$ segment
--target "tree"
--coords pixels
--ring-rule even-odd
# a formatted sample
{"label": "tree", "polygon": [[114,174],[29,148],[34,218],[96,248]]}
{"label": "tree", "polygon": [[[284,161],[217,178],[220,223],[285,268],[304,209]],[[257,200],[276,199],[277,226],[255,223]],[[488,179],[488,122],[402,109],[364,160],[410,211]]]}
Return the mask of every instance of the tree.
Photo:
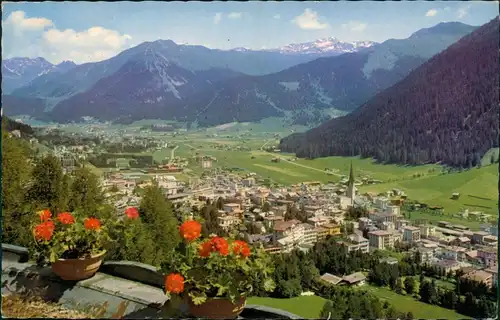
{"label": "tree", "polygon": [[420,295],[422,301],[425,302],[430,303],[431,299],[432,291],[430,282],[426,280],[424,280],[424,281],[420,283],[419,295]]}
{"label": "tree", "polygon": [[280,280],[277,285],[276,290],[280,296],[286,298],[290,298],[299,296],[302,291],[301,282],[300,284],[300,279],[296,278],[288,280]]}
{"label": "tree", "polygon": [[224,235],[225,233],[219,225],[218,219],[219,215],[218,210],[215,205],[207,205],[202,208],[201,212],[203,216],[204,221],[202,225],[202,231],[205,236],[209,236],[211,234],[216,234],[220,236]]}
{"label": "tree", "polygon": [[366,217],[368,216],[368,212],[366,208],[362,207],[350,207],[346,215],[346,218],[349,220],[357,220],[362,217]]}
{"label": "tree", "polygon": [[56,212],[66,211],[68,209],[67,186],[65,182],[64,174],[59,159],[58,159],[52,155],[48,155],[40,159],[37,159],[32,178],[32,184],[29,193],[31,200],[40,208],[49,208],[51,211]]}
{"label": "tree", "polygon": [[116,239],[116,242],[112,243],[108,249],[108,259],[113,260],[134,261],[153,265],[155,262],[155,255],[156,245],[151,236],[145,224],[140,219],[132,220],[126,219],[123,230],[110,230],[110,235]]}
{"label": "tree", "polygon": [[424,272],[420,273],[419,277],[419,281],[420,285],[420,287],[425,280],[425,277],[423,273]]}
{"label": "tree", "polygon": [[[334,308],[333,302],[331,300],[327,300],[324,304],[324,305],[320,313],[320,318],[323,319],[331,319],[332,311]],[[332,319],[336,319],[338,317],[336,317]]]}
{"label": "tree", "polygon": [[215,205],[218,210],[222,210],[223,209],[224,201],[221,197],[219,197],[216,202],[216,205]]}
{"label": "tree", "polygon": [[2,225],[2,241],[6,243],[14,244],[27,247],[32,243],[32,233],[25,228],[30,223],[33,216],[32,209],[32,203],[27,192],[27,187],[31,174],[31,167],[29,163],[30,149],[24,141],[9,136],[6,131],[2,128]]}
{"label": "tree", "polygon": [[284,220],[287,221],[295,219],[297,219],[298,211],[295,205],[289,205],[291,204],[287,205],[286,211],[284,216]]}
{"label": "tree", "polygon": [[267,213],[268,212],[270,211],[271,207],[269,203],[269,202],[266,201],[266,203],[265,201],[262,207],[262,211]]}
{"label": "tree", "polygon": [[94,215],[99,215],[100,212],[100,208],[104,203],[103,191],[99,184],[98,177],[91,172],[87,167],[83,167],[74,171],[70,189],[69,207],[70,211],[77,211],[81,212],[87,216]]}
{"label": "tree", "polygon": [[180,240],[177,228],[177,220],[173,212],[173,209],[171,203],[167,201],[161,189],[155,181],[152,185],[145,188],[144,195],[140,203],[140,207],[139,209],[141,218],[144,222],[155,244],[155,253],[153,261],[155,266],[164,262],[168,262],[170,256]]}
{"label": "tree", "polygon": [[407,294],[411,295],[414,293],[416,285],[414,278],[410,276],[407,276],[404,281],[404,288]]}
{"label": "tree", "polygon": [[402,294],[403,290],[403,283],[402,278],[397,278],[396,284],[395,285],[395,289],[394,289],[396,293],[401,294]]}
{"label": "tree", "polygon": [[493,318],[496,314],[496,308],[495,302],[494,302],[483,296],[481,297],[480,297],[478,302],[477,305],[477,309],[478,315],[477,313],[476,317],[485,319],[486,318]]}
{"label": "tree", "polygon": [[458,301],[458,297],[455,292],[451,290],[447,290],[444,294],[443,297],[443,306],[450,309],[455,309]]}
{"label": "tree", "polygon": [[311,289],[315,280],[316,279],[320,276],[319,271],[315,266],[312,260],[307,257],[300,257],[303,259],[300,259],[301,263],[299,263],[300,275],[301,281],[301,285],[303,289]]}

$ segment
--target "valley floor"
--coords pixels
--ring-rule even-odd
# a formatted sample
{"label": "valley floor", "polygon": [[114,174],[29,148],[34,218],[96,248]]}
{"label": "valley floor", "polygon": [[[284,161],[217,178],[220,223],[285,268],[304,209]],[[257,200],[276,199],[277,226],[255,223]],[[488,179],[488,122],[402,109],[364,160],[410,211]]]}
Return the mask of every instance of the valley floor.
{"label": "valley floor", "polygon": [[[406,313],[411,312],[416,319],[466,319],[466,317],[457,313],[453,310],[446,309],[439,306],[427,304],[414,299],[413,297],[398,294],[386,288],[382,288],[366,285],[359,290],[367,290],[382,300],[387,301],[396,308],[397,311]],[[266,306],[279,309],[284,310],[302,317],[309,319],[314,319],[319,318],[322,309],[326,301],[324,298],[317,296],[301,296],[296,298],[285,299],[254,297],[248,299],[247,304],[252,304]]]}
{"label": "valley floor", "polygon": [[[328,157],[311,160],[303,159],[296,159],[295,155],[268,151],[279,145],[279,138],[289,134],[289,130],[279,132],[273,131],[268,132],[245,130],[241,123],[238,130],[233,130],[212,128],[201,131],[180,132],[173,135],[169,133],[148,133],[150,137],[176,146],[174,153],[171,148],[167,148],[142,154],[152,155],[156,163],[171,157],[172,153],[177,157],[188,159],[190,163],[185,172],[175,174],[179,180],[187,181],[200,175],[204,169],[193,160],[197,156],[211,156],[217,158],[212,167],[231,168],[236,172],[253,172],[270,183],[288,185],[311,181],[317,181],[322,183],[335,182],[347,176],[352,162],[356,179],[368,178],[376,181],[376,184],[363,185],[359,187],[359,192],[383,192],[395,189],[403,190],[410,200],[414,200],[433,206],[440,206],[444,208],[444,216],[432,214],[424,211],[412,212],[410,219],[426,219],[432,221],[447,220],[456,224],[465,225],[477,230],[482,222],[465,219],[454,215],[468,208],[470,212],[481,211],[496,217],[498,205],[498,164],[487,165],[458,173],[445,173],[444,168],[438,165],[411,166],[378,164],[371,159],[362,159],[358,157]],[[452,193],[461,193],[458,200],[451,199]],[[120,130],[127,128],[138,129],[131,126],[121,126]],[[103,169],[91,168],[97,172]],[[70,130],[81,130],[81,128],[74,128]]]}
{"label": "valley floor", "polygon": [[[427,214],[423,212],[413,213],[411,219],[427,219],[433,221],[448,220],[453,223],[466,225],[477,230],[481,222],[468,220],[457,217],[450,216],[468,208],[470,212],[481,211],[489,214],[496,215],[498,206],[498,165],[494,164],[468,170],[458,173],[443,173],[443,168],[438,165],[408,166],[379,164],[370,159],[362,159],[358,157],[330,157],[311,160],[301,159],[295,159],[294,154],[272,153],[260,149],[263,145],[267,147],[277,145],[278,140],[272,139],[250,139],[191,137],[177,141],[179,147],[176,151],[176,156],[189,157],[196,155],[208,155],[216,157],[217,161],[213,166],[235,168],[248,172],[253,172],[275,183],[287,185],[310,181],[317,181],[323,183],[338,181],[343,176],[347,176],[352,162],[356,178],[367,177],[381,182],[377,184],[360,186],[360,192],[383,192],[394,189],[399,189],[405,192],[409,199],[418,201],[433,206],[443,206],[446,217]],[[169,155],[170,150],[154,152],[154,157],[159,160]],[[451,199],[452,194],[456,192],[460,193],[460,198],[456,200]],[[242,147],[246,147],[252,150],[237,150]],[[279,162],[271,161],[279,157]],[[197,172],[202,168],[192,168]]]}

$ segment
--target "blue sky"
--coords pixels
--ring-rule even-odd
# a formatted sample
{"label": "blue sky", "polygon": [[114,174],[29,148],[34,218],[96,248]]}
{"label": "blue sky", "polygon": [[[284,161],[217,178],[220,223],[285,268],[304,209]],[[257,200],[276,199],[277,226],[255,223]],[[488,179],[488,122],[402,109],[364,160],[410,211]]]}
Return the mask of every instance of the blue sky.
{"label": "blue sky", "polygon": [[3,57],[24,56],[32,57],[41,56],[54,63],[66,60],[72,60],[78,63],[103,60],[141,42],[162,39],[170,39],[178,43],[199,44],[211,48],[226,49],[241,47],[253,49],[274,48],[293,43],[307,42],[326,37],[335,37],[345,41],[366,40],[381,42],[391,38],[405,38],[417,30],[435,25],[441,22],[456,21],[478,26],[488,22],[498,14],[498,2],[458,1],[376,2],[363,1],[319,2],[307,1],[303,2],[99,2],[79,2],[3,3],[2,24],[3,29],[2,50]]}

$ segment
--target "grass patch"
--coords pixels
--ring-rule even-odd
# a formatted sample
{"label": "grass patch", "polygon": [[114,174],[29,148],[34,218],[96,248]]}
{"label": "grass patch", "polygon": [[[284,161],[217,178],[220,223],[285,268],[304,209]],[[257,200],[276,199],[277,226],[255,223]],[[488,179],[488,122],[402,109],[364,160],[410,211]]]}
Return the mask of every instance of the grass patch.
{"label": "grass patch", "polygon": [[247,300],[247,304],[252,304],[265,306],[283,310],[305,318],[312,319],[319,318],[322,309],[326,301],[324,298],[317,296],[301,296],[297,297],[288,299],[284,299],[261,297],[252,297]]}
{"label": "grass patch", "polygon": [[437,165],[411,166],[378,164],[371,158],[362,159],[359,157],[326,157],[312,160],[298,159],[297,163],[323,170],[326,168],[339,170],[339,174],[348,175],[351,161],[354,169],[355,176],[365,175],[377,180],[387,182],[390,180],[411,180],[415,179],[414,175],[420,174],[426,176],[432,176],[436,175],[440,172],[441,168]]}
{"label": "grass patch", "polygon": [[382,300],[386,300],[400,312],[411,312],[416,319],[466,319],[468,318],[452,310],[433,305],[427,304],[416,300],[412,297],[398,294],[386,288],[383,288],[371,286],[367,286],[362,289],[366,290]]}
{"label": "grass patch", "polygon": [[269,170],[274,171],[278,173],[292,176],[297,177],[306,177],[305,175],[297,172],[292,172],[288,170],[282,169],[284,168],[274,167],[269,165],[257,164],[253,164],[256,166]]}
{"label": "grass patch", "polygon": [[[474,168],[460,173],[456,173],[419,178],[411,181],[402,181],[362,187],[361,191],[383,192],[395,188],[405,191],[410,199],[417,200],[430,205],[435,205],[444,207],[445,213],[456,213],[466,209],[473,211],[482,211],[489,214],[496,214],[498,206],[498,168],[495,164],[478,169]],[[455,192],[462,194],[458,200],[452,200],[451,195]],[[466,224],[468,220],[458,219],[457,223]],[[426,219],[433,219],[431,215],[420,217]],[[443,220],[443,217],[435,216],[436,219]],[[473,226],[477,224],[472,221]]]}
{"label": "grass patch", "polygon": [[[272,158],[278,156],[285,159],[290,159],[295,156],[291,154],[271,154],[260,151],[260,147],[277,145],[279,141],[274,139],[272,133],[265,137],[240,137],[227,133],[219,133],[217,137],[207,137],[205,133],[190,133],[182,137],[178,136],[168,141],[180,146],[175,151],[176,156],[192,159],[196,154],[214,156],[219,160],[214,163],[214,167],[222,167],[239,168],[281,184],[288,185],[309,181],[318,181],[324,183],[339,180],[339,175],[329,175],[323,170],[326,168],[334,170],[337,174],[348,176],[351,161],[354,167],[354,172],[356,177],[367,176],[384,182],[379,184],[362,186],[359,191],[384,192],[395,188],[404,190],[410,199],[433,205],[444,207],[445,214],[453,214],[466,209],[473,211],[482,211],[489,214],[496,214],[498,205],[498,167],[494,165],[465,171],[461,173],[441,174],[442,168],[438,165],[411,166],[378,164],[371,159],[362,159],[358,157],[328,157],[311,160],[299,159],[293,164],[282,160],[278,163],[271,162]],[[471,221],[450,216],[441,216],[417,212],[412,214],[412,219],[427,219],[433,221],[448,220],[452,223],[466,225],[474,229],[478,229],[481,222]],[[154,160],[159,161],[170,156],[171,149],[164,149],[153,153]],[[191,162],[189,167],[195,173],[200,173],[204,170],[196,162]],[[451,194],[458,191],[462,196],[457,200],[451,200]],[[214,148],[215,144],[224,145],[233,150],[222,150]],[[248,148],[252,151],[234,150],[239,146]]]}

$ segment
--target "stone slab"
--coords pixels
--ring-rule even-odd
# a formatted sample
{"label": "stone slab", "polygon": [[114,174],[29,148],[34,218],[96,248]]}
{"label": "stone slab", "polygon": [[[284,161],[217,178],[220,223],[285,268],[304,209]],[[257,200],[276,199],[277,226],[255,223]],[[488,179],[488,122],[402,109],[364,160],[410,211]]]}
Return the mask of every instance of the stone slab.
{"label": "stone slab", "polygon": [[101,273],[97,273],[93,278],[80,282],[78,285],[98,290],[104,292],[143,304],[147,305],[152,304],[164,304],[167,300],[165,294],[161,289],[137,282],[115,277]]}

